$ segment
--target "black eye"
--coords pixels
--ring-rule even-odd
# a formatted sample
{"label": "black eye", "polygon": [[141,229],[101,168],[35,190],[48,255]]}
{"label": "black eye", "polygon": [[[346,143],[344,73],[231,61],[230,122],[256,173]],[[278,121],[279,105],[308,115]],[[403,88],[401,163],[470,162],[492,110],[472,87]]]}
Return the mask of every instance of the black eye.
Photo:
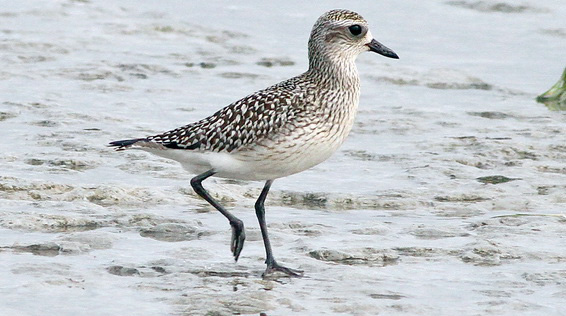
{"label": "black eye", "polygon": [[350,31],[352,35],[356,36],[361,34],[362,30],[362,28],[361,26],[356,24],[349,27],[349,31]]}

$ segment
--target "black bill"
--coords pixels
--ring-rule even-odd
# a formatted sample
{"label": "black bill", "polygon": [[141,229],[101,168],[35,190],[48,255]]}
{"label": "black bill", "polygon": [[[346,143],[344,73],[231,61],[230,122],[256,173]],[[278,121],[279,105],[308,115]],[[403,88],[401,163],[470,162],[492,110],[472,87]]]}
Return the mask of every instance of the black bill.
{"label": "black bill", "polygon": [[372,51],[382,55],[388,57],[396,59],[399,59],[398,55],[390,49],[385,46],[374,39],[370,42],[371,43],[365,44],[369,47],[370,51]]}

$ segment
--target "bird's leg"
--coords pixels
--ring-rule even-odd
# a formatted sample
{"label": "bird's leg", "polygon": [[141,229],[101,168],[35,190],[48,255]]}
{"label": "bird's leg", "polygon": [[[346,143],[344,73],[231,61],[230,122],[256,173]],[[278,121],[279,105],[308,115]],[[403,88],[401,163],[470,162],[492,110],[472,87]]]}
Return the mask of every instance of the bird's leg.
{"label": "bird's leg", "polygon": [[267,180],[265,185],[258,199],[255,204],[255,208],[265,247],[266,253],[266,261],[267,267],[265,271],[262,276],[263,278],[267,278],[276,272],[280,272],[290,277],[301,277],[304,271],[287,268],[278,264],[275,259],[273,255],[271,245],[269,240],[265,218],[265,212],[264,203],[270,188],[273,180]]}
{"label": "bird's leg", "polygon": [[202,186],[202,181],[215,174],[216,172],[212,169],[208,171],[196,176],[191,179],[191,185],[196,193],[204,199],[214,207],[228,219],[232,228],[231,246],[231,250],[233,254],[236,262],[237,261],[241,252],[242,251],[245,239],[245,233],[244,226],[243,222],[225,209],[213,198],[210,195]]}

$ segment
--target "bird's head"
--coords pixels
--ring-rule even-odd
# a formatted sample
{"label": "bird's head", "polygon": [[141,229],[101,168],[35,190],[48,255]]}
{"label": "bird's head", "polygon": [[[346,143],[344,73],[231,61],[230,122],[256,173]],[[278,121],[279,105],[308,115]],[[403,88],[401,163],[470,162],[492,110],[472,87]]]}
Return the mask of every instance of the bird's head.
{"label": "bird's head", "polygon": [[348,60],[355,60],[358,55],[363,52],[370,51],[375,52],[384,56],[397,59],[399,58],[396,53],[374,39],[369,29],[367,21],[357,13],[352,11],[339,9],[329,11],[323,14],[316,22],[312,29],[309,41],[309,59],[320,58],[320,55],[333,59],[336,58]]}

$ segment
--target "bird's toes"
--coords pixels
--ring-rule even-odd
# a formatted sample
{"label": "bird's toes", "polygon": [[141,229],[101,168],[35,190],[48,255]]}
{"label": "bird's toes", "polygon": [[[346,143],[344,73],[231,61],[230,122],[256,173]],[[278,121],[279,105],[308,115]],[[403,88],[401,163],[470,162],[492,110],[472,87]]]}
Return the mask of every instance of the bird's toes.
{"label": "bird's toes", "polygon": [[245,232],[243,224],[240,220],[239,222],[235,222],[231,223],[232,229],[231,246],[231,250],[234,256],[235,260],[236,261],[237,261],[243,248],[245,239]]}
{"label": "bird's toes", "polygon": [[263,280],[264,279],[276,279],[284,277],[295,277],[299,278],[304,276],[304,271],[295,269],[288,268],[275,263],[272,264],[268,264],[268,265],[265,271],[262,275]]}

